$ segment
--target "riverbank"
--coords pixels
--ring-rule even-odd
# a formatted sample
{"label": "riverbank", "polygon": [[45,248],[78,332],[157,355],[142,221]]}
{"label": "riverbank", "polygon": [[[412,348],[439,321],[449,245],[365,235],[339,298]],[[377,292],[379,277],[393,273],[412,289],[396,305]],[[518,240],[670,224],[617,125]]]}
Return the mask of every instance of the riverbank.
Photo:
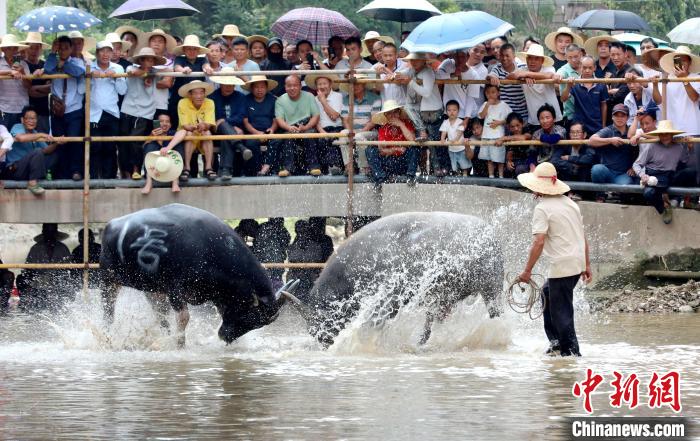
{"label": "riverbank", "polygon": [[668,285],[657,287],[649,287],[645,289],[626,289],[618,291],[594,291],[587,298],[592,313],[602,312],[613,313],[669,313],[673,312],[692,313],[700,311],[700,281],[690,281],[682,285]]}

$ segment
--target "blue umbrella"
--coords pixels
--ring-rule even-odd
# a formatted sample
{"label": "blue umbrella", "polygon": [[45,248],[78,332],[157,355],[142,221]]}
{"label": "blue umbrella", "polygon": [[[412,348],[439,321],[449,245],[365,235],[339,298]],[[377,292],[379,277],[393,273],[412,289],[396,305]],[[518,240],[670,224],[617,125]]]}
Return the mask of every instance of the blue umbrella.
{"label": "blue umbrella", "polygon": [[401,45],[411,52],[425,52],[437,54],[472,47],[487,40],[504,35],[514,27],[513,25],[482,11],[468,11],[441,15],[432,17],[417,26]]}
{"label": "blue umbrella", "polygon": [[99,19],[89,13],[73,7],[55,6],[47,6],[30,11],[18,18],[14,23],[14,27],[24,32],[56,33],[65,31],[80,30],[102,23]]}

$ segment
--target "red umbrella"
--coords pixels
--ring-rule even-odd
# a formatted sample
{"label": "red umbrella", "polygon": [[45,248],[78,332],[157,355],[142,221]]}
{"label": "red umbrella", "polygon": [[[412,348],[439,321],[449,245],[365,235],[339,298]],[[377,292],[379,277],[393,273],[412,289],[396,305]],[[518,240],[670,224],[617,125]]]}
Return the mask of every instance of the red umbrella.
{"label": "red umbrella", "polygon": [[294,42],[304,39],[311,41],[315,45],[326,45],[331,36],[338,36],[344,39],[353,36],[359,36],[359,29],[343,15],[335,11],[322,8],[307,7],[292,10],[280,17],[271,27],[272,32],[279,37],[287,41]]}

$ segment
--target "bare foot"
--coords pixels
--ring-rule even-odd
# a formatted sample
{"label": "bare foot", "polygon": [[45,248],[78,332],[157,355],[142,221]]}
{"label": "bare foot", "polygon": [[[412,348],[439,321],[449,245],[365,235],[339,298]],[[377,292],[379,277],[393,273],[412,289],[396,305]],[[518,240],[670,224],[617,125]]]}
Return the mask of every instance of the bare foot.
{"label": "bare foot", "polygon": [[153,187],[149,184],[147,184],[142,188],[141,192],[144,196],[145,195],[149,194],[152,188]]}
{"label": "bare foot", "polygon": [[261,169],[258,173],[258,175],[263,176],[267,175],[269,173],[270,169],[270,165],[268,164],[264,164]]}
{"label": "bare foot", "polygon": [[173,181],[173,184],[171,190],[172,193],[178,193],[182,190],[181,189],[177,183],[177,181]]}

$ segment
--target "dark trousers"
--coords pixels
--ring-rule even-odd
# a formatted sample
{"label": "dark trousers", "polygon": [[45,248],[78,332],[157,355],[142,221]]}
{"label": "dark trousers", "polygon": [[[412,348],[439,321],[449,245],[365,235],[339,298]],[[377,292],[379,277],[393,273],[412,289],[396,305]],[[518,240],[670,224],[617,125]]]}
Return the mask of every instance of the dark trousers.
{"label": "dark trousers", "polygon": [[6,127],[9,132],[12,128],[15,124],[21,123],[21,113],[12,113],[0,112],[0,124]]}
{"label": "dark trousers", "polygon": [[[59,179],[69,179],[75,173],[82,175],[84,167],[84,143],[80,142],[70,142],[62,145],[58,147],[58,158],[57,169],[54,173],[55,177]],[[82,136],[84,128],[84,110],[81,109],[65,114],[61,117],[51,117],[52,136],[64,136],[73,137]]]}
{"label": "dark trousers", "polygon": [[[117,175],[117,142],[112,141],[108,142],[92,142],[90,149],[90,175],[91,179],[114,179]],[[91,136],[115,136],[119,134],[119,128],[120,119],[108,113],[103,111],[99,122],[95,123],[91,123]]]}
{"label": "dark trousers", "polygon": [[7,166],[3,173],[3,178],[10,180],[38,180],[46,178],[46,159],[41,149],[35,149],[17,161]]}
{"label": "dark trousers", "polygon": [[553,345],[558,342],[561,349],[561,355],[566,356],[573,355],[580,356],[579,347],[574,324],[573,291],[580,277],[579,273],[576,275],[560,278],[549,278],[543,289],[543,296],[545,304],[543,313],[545,334]]}
{"label": "dark trousers", "polygon": [[[146,144],[143,149],[143,159],[145,160],[146,155],[151,152],[158,152],[163,146],[167,145],[165,141],[163,145],[162,145],[155,141],[151,141]],[[179,143],[172,149],[179,153],[184,158],[184,143]]]}
{"label": "dark trousers", "polygon": [[663,213],[665,208],[663,198],[663,194],[666,193],[671,183],[671,180],[675,172],[673,171],[659,171],[646,168],[646,174],[650,176],[655,176],[658,180],[657,186],[649,186],[645,187],[643,194],[645,200],[655,208],[659,214]]}
{"label": "dark trousers", "polygon": [[[320,167],[318,151],[318,142],[314,139],[286,139],[276,146],[281,150],[279,155],[282,168],[296,174],[302,174],[306,171]],[[295,167],[295,159],[298,152],[303,161],[299,161],[299,167]],[[316,129],[310,129],[301,133],[317,133]]]}
{"label": "dark trousers", "polygon": [[[134,168],[140,171],[143,165],[143,142],[122,142],[118,143],[119,167],[122,173],[131,174]],[[122,113],[120,121],[120,131],[122,136],[148,136],[152,130],[152,120],[133,116]]]}
{"label": "dark trousers", "polygon": [[573,181],[587,182],[590,181],[591,167],[590,165],[580,165],[565,161],[557,162],[553,162],[560,178],[559,179],[566,181],[568,180]]}
{"label": "dark trousers", "polygon": [[[261,159],[260,144],[258,141],[252,142],[249,140],[224,140],[220,142],[220,172],[228,171],[235,175],[255,176],[260,168]],[[216,134],[221,135],[236,135],[235,129],[228,122],[222,122],[217,128]],[[241,152],[246,148],[250,149],[253,154],[252,158],[248,161],[244,161]]]}
{"label": "dark trousers", "polygon": [[[430,151],[430,161],[434,172],[440,169],[445,169],[449,170],[451,167],[451,163],[449,157],[449,152],[448,148],[442,147],[429,147]],[[428,136],[430,141],[440,141],[440,134],[439,129],[442,123],[442,119],[438,116],[438,118],[433,120],[431,115],[437,112],[421,112]],[[430,118],[426,118],[426,116],[430,116]]]}
{"label": "dark trousers", "polygon": [[365,150],[366,156],[372,172],[372,177],[373,181],[380,184],[386,181],[389,175],[406,175],[415,176],[416,171],[420,154],[420,148],[407,148],[405,153],[400,156],[384,156],[380,155],[378,146],[370,146]]}
{"label": "dark trousers", "polygon": [[[323,168],[324,168],[326,172],[328,167],[336,167],[343,168],[343,160],[339,145],[333,145],[334,138],[318,139],[320,160]],[[329,126],[324,128],[324,130],[329,133],[338,133],[343,130],[343,126]]]}

